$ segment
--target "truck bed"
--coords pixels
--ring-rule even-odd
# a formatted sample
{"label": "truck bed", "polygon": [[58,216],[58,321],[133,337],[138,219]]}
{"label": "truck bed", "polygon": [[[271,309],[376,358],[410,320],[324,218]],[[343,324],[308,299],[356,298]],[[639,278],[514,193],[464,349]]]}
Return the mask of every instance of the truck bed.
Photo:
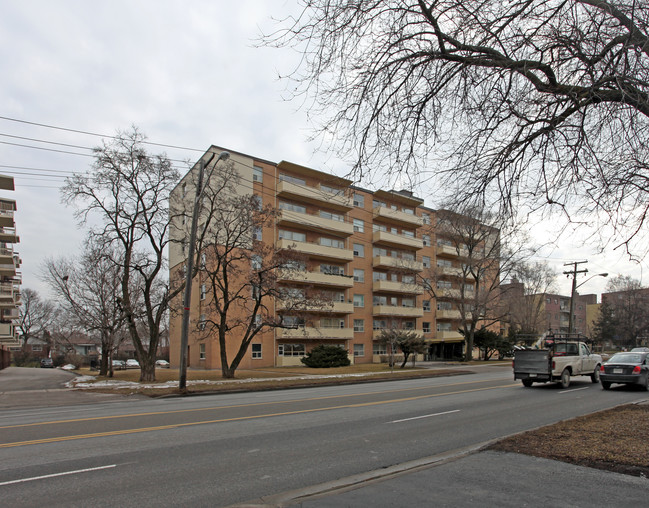
{"label": "truck bed", "polygon": [[540,379],[549,379],[551,375],[551,371],[550,350],[520,350],[515,352],[514,363],[514,371],[515,379],[523,379],[531,377],[536,377]]}

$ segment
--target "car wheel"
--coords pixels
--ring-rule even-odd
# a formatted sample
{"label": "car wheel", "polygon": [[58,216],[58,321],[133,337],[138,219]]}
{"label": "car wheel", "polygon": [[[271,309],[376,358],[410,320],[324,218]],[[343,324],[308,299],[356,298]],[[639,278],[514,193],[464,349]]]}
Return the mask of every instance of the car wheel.
{"label": "car wheel", "polygon": [[564,369],[561,375],[560,381],[562,388],[568,388],[570,384],[570,372],[567,368],[565,369]]}
{"label": "car wheel", "polygon": [[529,388],[530,387],[533,385],[533,381],[529,379],[524,379],[523,378],[522,383],[524,386]]}
{"label": "car wheel", "polygon": [[591,373],[591,379],[592,383],[599,383],[600,377],[600,365],[597,365],[593,373],[592,375]]}
{"label": "car wheel", "polygon": [[645,391],[649,391],[649,372],[645,377],[644,383],[642,385],[643,390]]}
{"label": "car wheel", "polygon": [[601,384],[603,389],[605,390],[609,390],[611,386],[611,384],[610,382],[602,381]]}

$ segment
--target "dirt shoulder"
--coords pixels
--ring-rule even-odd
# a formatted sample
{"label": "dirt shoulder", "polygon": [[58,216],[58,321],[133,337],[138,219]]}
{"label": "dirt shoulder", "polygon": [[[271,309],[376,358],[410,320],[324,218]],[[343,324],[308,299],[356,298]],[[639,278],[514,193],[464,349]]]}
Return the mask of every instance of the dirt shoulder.
{"label": "dirt shoulder", "polygon": [[489,447],[494,450],[524,454],[561,461],[578,465],[649,478],[649,410],[649,404],[630,404],[576,418],[507,438]]}

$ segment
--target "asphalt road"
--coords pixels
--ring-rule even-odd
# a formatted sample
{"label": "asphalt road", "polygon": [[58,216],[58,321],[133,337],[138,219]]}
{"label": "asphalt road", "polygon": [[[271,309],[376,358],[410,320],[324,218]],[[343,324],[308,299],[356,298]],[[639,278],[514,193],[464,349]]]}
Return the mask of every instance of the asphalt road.
{"label": "asphalt road", "polygon": [[507,435],[620,404],[646,398],[646,393],[633,390],[604,391],[588,379],[574,379],[570,389],[563,390],[554,385],[539,385],[527,390],[512,379],[511,368],[491,366],[477,369],[475,374],[442,378],[183,398],[143,400],[50,408],[5,410],[0,415],[0,498],[5,506],[222,506],[331,481],[463,449]]}

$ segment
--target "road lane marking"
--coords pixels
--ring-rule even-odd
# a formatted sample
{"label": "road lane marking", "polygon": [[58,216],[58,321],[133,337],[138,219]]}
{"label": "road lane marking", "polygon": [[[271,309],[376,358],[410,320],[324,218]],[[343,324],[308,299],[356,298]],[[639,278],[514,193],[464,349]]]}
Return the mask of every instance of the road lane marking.
{"label": "road lane marking", "polygon": [[589,388],[591,387],[584,387],[580,388],[576,388],[564,390],[559,392],[560,394],[577,391],[590,389]]}
{"label": "road lane marking", "polygon": [[114,464],[112,465],[102,466],[72,471],[63,472],[40,476],[9,481],[4,482],[0,482],[0,486],[4,486],[14,484],[22,483],[39,480],[57,477],[89,472],[113,468],[117,466]]}
{"label": "road lane marking", "polygon": [[398,423],[403,422],[420,419],[426,418],[443,415],[459,412],[461,411],[459,410],[452,410],[450,411],[442,412],[433,414],[425,415],[409,418],[391,421],[386,423]]}
{"label": "road lane marking", "polygon": [[236,417],[194,422],[179,423],[160,426],[111,431],[89,434],[56,437],[0,444],[0,448],[5,448],[67,441],[92,438],[114,436],[174,429],[178,428],[210,424],[240,421],[251,420],[272,417],[311,413],[341,409],[367,407],[411,401],[453,395],[513,387],[519,387],[518,383],[508,385],[462,390],[440,394],[431,394],[415,396],[398,399],[350,404],[301,410]]}
{"label": "road lane marking", "polygon": [[[435,388],[442,388],[472,384],[485,383],[499,381],[500,380],[489,380],[469,381],[433,386],[427,386],[378,391],[374,392],[364,392],[353,394],[334,395],[301,399],[293,399],[278,401],[248,403],[202,408],[183,409],[138,413],[119,415],[113,415],[97,417],[89,417],[48,421],[14,425],[0,426],[0,430],[4,429],[19,428],[37,426],[79,422],[119,419],[135,417],[151,416],[217,410],[224,409],[286,404],[310,401],[325,400],[335,398],[347,398],[371,395],[377,395],[389,393],[397,393],[407,391],[414,391]],[[515,385],[504,385],[507,387]]]}

